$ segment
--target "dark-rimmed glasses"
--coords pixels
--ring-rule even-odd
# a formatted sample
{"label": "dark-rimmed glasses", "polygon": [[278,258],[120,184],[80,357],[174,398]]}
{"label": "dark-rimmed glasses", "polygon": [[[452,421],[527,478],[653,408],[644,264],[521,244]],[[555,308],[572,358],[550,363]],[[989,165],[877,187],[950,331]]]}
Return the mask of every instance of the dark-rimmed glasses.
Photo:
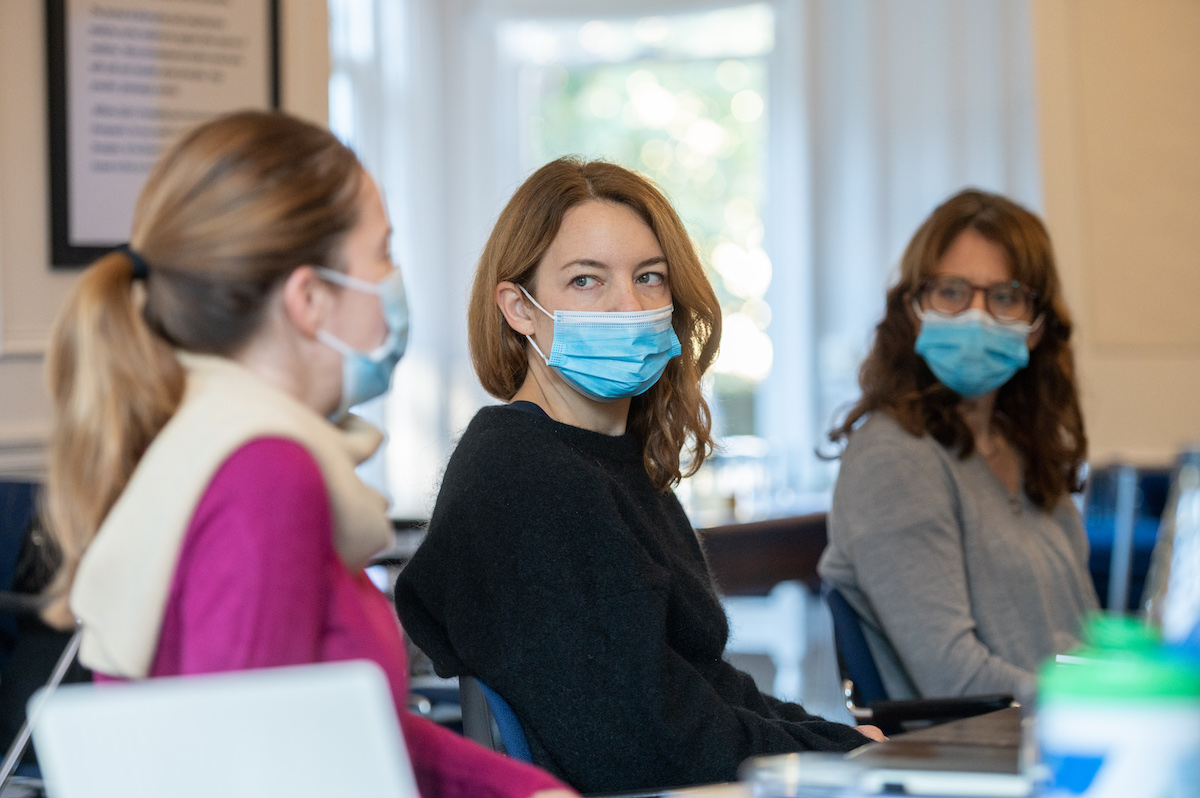
{"label": "dark-rimmed glasses", "polygon": [[1024,320],[1033,310],[1037,292],[1018,281],[997,282],[986,286],[975,285],[965,278],[953,276],[938,276],[926,280],[922,285],[920,296],[922,307],[946,315],[958,315],[969,308],[976,292],[984,292],[986,311],[995,318],[1002,321]]}

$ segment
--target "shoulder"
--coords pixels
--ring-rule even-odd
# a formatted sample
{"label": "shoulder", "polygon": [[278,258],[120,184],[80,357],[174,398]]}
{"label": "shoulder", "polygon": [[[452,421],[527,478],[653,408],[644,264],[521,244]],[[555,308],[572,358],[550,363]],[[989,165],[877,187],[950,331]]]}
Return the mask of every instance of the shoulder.
{"label": "shoulder", "polygon": [[934,528],[941,524],[953,525],[960,494],[957,457],[930,436],[914,436],[887,414],[877,413],[852,434],[841,464],[835,485],[830,520],[830,538],[876,533],[885,530],[897,531]]}
{"label": "shoulder", "polygon": [[219,485],[272,494],[283,492],[287,494],[302,494],[314,488],[324,489],[324,483],[317,461],[304,445],[290,438],[269,436],[253,439],[238,447],[220,466],[210,486],[210,490]]}
{"label": "shoulder", "polygon": [[537,440],[547,437],[543,428],[547,420],[503,405],[481,407],[462,434],[455,449],[455,453],[477,451],[502,455],[511,452],[514,445],[520,446],[521,441],[528,440],[531,436]]}
{"label": "shoulder", "polygon": [[219,467],[203,494],[193,519],[193,525],[208,529],[210,533],[224,531],[230,534],[245,534],[258,539],[294,535],[297,523],[310,523],[326,526],[330,524],[330,508],[324,479],[313,455],[300,442],[280,437],[264,437],[254,439],[237,448]]}
{"label": "shoulder", "polygon": [[424,544],[430,545],[477,546],[492,553],[498,547],[511,556],[526,547],[536,548],[584,536],[604,539],[609,546],[621,537],[614,530],[623,523],[622,506],[632,502],[621,457],[610,456],[613,448],[624,450],[622,442],[507,407],[491,407],[481,410],[464,433],[445,471]]}
{"label": "shoulder", "polygon": [[480,410],[463,433],[450,460],[445,476],[445,482],[483,483],[507,490],[532,483],[543,485],[592,481],[602,471],[597,460],[570,440],[573,429],[549,419],[503,406],[490,406]]}
{"label": "shoulder", "polygon": [[902,466],[912,469],[928,468],[947,463],[952,455],[930,435],[913,435],[891,416],[885,412],[877,411],[871,415],[863,425],[851,433],[842,460],[841,472],[855,473],[862,471],[870,473]]}
{"label": "shoulder", "polygon": [[888,412],[880,410],[872,413],[863,424],[850,434],[848,447],[897,448],[915,450],[927,448],[930,444],[939,445],[928,435],[914,435],[907,430]]}

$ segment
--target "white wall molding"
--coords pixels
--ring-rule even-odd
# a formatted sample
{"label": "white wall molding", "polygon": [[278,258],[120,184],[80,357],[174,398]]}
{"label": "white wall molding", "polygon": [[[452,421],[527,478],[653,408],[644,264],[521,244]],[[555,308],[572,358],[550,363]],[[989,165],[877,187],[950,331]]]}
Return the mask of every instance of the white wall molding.
{"label": "white wall molding", "polygon": [[0,339],[0,362],[16,360],[42,360],[47,352],[48,341],[44,338],[22,338],[6,336]]}
{"label": "white wall molding", "polygon": [[37,427],[19,428],[0,427],[0,480],[18,480],[41,481],[45,476],[45,459],[50,430]]}

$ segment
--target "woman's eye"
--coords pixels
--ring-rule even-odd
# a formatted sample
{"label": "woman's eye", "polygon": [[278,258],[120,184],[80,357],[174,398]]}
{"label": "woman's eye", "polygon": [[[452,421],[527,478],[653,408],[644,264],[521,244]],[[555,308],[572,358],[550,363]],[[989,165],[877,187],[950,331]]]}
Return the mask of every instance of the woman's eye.
{"label": "woman's eye", "polygon": [[660,272],[649,272],[638,276],[635,282],[648,285],[661,285],[665,283],[665,275]]}
{"label": "woman's eye", "polygon": [[589,287],[595,283],[595,278],[587,275],[580,275],[572,279],[572,285],[581,288],[585,288]]}
{"label": "woman's eye", "polygon": [[994,291],[992,295],[993,301],[1002,306],[1007,307],[1011,307],[1017,304],[1018,300],[1016,294],[1010,289],[1002,289]]}

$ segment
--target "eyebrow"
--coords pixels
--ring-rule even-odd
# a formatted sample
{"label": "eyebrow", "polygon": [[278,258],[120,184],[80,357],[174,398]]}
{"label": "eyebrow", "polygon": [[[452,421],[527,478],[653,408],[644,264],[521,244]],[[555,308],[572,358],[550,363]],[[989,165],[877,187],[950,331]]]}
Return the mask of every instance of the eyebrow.
{"label": "eyebrow", "polygon": [[[561,265],[560,269],[565,269],[572,266],[580,266],[592,268],[597,268],[606,270],[610,268],[607,264],[593,259],[585,258],[578,258]],[[655,256],[639,263],[634,267],[637,269],[660,263],[667,264],[667,260],[665,256]]]}

